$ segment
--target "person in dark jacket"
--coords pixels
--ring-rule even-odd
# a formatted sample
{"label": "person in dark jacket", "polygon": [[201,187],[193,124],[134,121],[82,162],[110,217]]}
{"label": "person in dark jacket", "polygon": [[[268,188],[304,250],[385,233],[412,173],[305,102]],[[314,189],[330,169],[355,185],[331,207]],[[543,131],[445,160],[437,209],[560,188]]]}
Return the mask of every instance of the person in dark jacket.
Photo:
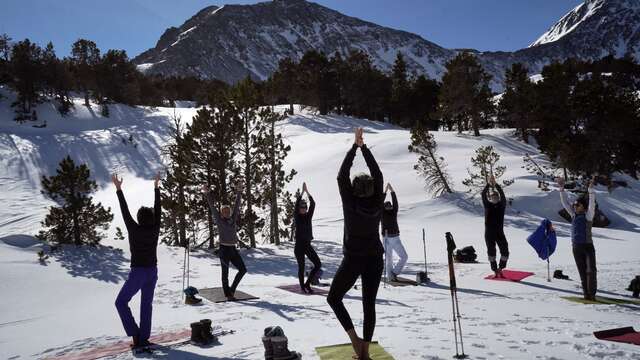
{"label": "person in dark jacket", "polygon": [[593,243],[592,232],[593,221],[595,214],[595,200],[594,181],[591,180],[588,187],[588,199],[584,197],[579,198],[570,206],[564,190],[565,180],[561,178],[557,179],[560,189],[560,197],[562,205],[571,217],[572,228],[571,233],[573,255],[578,269],[582,284],[583,294],[585,300],[595,301],[597,290],[597,272],[595,248]]}
{"label": "person in dark jacket", "polygon": [[[485,212],[485,240],[487,248],[488,258],[490,263],[491,269],[495,273],[496,277],[502,277],[502,270],[506,267],[509,255],[508,243],[503,230],[506,201],[505,195],[500,185],[496,184],[495,178],[492,176],[482,192],[482,200]],[[496,243],[500,251],[500,259],[499,264],[496,263]],[[496,189],[489,194],[490,188]]]}
{"label": "person in dark jacket", "polygon": [[[148,340],[150,336],[152,320],[152,305],[157,279],[157,256],[156,252],[160,229],[161,212],[159,184],[160,174],[156,175],[154,186],[154,208],[142,207],[137,211],[137,223],[131,216],[123,193],[121,188],[123,180],[114,174],[111,179],[115,187],[122,215],[126,226],[131,254],[131,270],[115,301],[115,305],[127,335],[133,337],[133,347],[149,346]],[[128,304],[131,299],[139,291],[141,291],[140,316],[140,327],[136,323]]]}
{"label": "person in dark jacket", "polygon": [[[396,193],[389,182],[385,190],[385,196],[390,189],[391,193],[392,202],[385,201],[382,219],[382,233],[385,243],[386,272],[387,281],[397,281],[397,276],[400,275],[407,261],[408,256],[404,247],[400,239],[400,233],[397,220],[398,208],[398,202]],[[398,255],[399,259],[398,263],[394,267],[393,260],[393,256],[394,252]]]}
{"label": "person in dark jacket", "polygon": [[[240,254],[237,248],[238,239],[237,234],[237,225],[240,214],[240,207],[242,186],[239,183],[235,185],[236,196],[233,210],[227,205],[222,205],[219,211],[215,204],[216,202],[212,193],[207,186],[203,186],[202,190],[205,195],[211,210],[213,220],[217,226],[219,234],[219,253],[222,271],[222,284],[224,293],[227,299],[231,301],[236,300],[234,294],[241,280],[247,271],[246,267]],[[230,263],[238,270],[231,286],[229,286],[228,276]]]}
{"label": "person in dark jacket", "polygon": [[[369,359],[369,346],[374,332],[376,319],[375,303],[383,269],[383,247],[378,232],[382,215],[384,198],[382,173],[371,152],[364,143],[362,127],[355,130],[355,143],[347,153],[339,171],[337,179],[341,198],[344,218],[343,250],[344,256],[332,282],[327,300],[350,339],[353,347],[359,359]],[[343,299],[348,290],[352,288],[360,275],[362,282],[362,297],[364,317],[363,326],[363,339],[358,337],[349,314],[343,303]],[[350,182],[350,169],[359,147],[371,174],[359,174]]]}
{"label": "person in dark jacket", "polygon": [[[303,185],[302,193],[296,199],[294,214],[295,238],[295,245],[294,252],[298,266],[298,277],[301,290],[306,293],[313,293],[311,286],[311,282],[317,275],[321,267],[321,262],[316,252],[310,243],[313,238],[312,225],[312,220],[315,209],[315,201],[308,191],[306,181]],[[314,266],[310,273],[306,282],[304,281],[305,259],[305,255],[312,262]],[[308,196],[310,204],[308,207],[306,201],[301,197],[306,193]]]}

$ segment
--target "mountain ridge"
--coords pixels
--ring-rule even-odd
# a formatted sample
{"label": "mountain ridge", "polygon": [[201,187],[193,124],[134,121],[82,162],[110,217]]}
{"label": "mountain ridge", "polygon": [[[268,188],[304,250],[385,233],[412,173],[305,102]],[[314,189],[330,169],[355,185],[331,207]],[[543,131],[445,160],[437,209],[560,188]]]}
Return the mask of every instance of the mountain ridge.
{"label": "mountain ridge", "polygon": [[[251,5],[236,5],[210,6],[202,9],[180,26],[167,29],[155,46],[136,57],[134,61],[143,72],[174,76],[194,76],[202,78],[216,78],[232,84],[247,76],[264,81],[277,67],[278,61],[286,57],[299,60],[306,51],[313,49],[332,55],[337,52],[344,56],[351,50],[360,50],[369,54],[373,63],[384,71],[390,71],[397,52],[403,52],[410,72],[438,79],[443,75],[446,63],[463,49],[448,49],[412,33],[378,25],[305,0],[275,0]],[[640,59],[640,6],[632,0],[587,0],[563,17],[528,47],[514,51],[483,51],[464,49],[475,53],[487,71],[493,76],[492,86],[496,91],[501,89],[505,70],[517,61],[525,64],[532,74],[539,73],[544,66],[554,61],[574,57],[593,60],[612,53],[619,57],[629,53]]]}

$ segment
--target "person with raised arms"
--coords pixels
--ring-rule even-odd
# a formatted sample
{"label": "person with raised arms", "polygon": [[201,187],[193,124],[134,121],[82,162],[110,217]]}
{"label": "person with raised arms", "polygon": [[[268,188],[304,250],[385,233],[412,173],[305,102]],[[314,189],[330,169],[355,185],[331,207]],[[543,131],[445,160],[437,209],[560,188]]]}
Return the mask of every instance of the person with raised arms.
{"label": "person with raised arms", "polygon": [[[294,213],[295,239],[295,245],[294,252],[298,266],[298,277],[301,291],[305,293],[313,293],[311,286],[311,282],[317,275],[321,267],[321,262],[315,250],[311,244],[313,238],[312,225],[312,219],[314,214],[316,202],[309,192],[305,181],[303,184],[302,192],[296,199]],[[305,259],[305,255],[312,262],[314,266],[310,273],[306,282],[304,281]],[[302,196],[306,193],[309,199],[309,206]]]}
{"label": "person with raised arms", "polygon": [[[237,234],[237,229],[240,212],[240,207],[242,187],[238,182],[234,187],[236,193],[233,211],[230,206],[225,204],[221,205],[219,210],[216,206],[216,200],[213,194],[206,185],[202,187],[202,191],[205,195],[211,210],[212,218],[218,229],[219,237],[219,255],[222,271],[222,285],[225,297],[230,301],[236,300],[234,294],[241,280],[247,271],[242,258],[237,248],[238,239]],[[228,279],[230,263],[238,270],[231,287]]]}
{"label": "person with raised arms", "polygon": [[[392,201],[385,201],[382,219],[382,234],[385,242],[386,272],[387,281],[398,281],[397,275],[400,275],[406,264],[408,257],[405,249],[400,239],[400,233],[397,218],[399,206],[396,194],[390,183],[388,183],[385,189],[385,196],[390,190]],[[399,259],[394,267],[393,256],[394,252],[398,255]]]}
{"label": "person with raised arms", "polygon": [[[127,231],[131,255],[131,268],[128,277],[117,296],[115,305],[127,336],[132,337],[134,349],[151,345],[148,340],[151,332],[152,318],[152,305],[158,276],[157,263],[157,247],[160,229],[161,209],[159,183],[161,174],[157,173],[154,183],[154,208],[140,207],[137,213],[137,222],[133,219],[129,211],[127,203],[122,190],[123,178],[118,178],[117,174],[112,175],[112,181],[116,188],[116,193],[118,198],[121,211]],[[137,325],[128,304],[132,298],[139,291],[141,292],[140,313],[140,326]]]}
{"label": "person with raised arms", "polygon": [[564,190],[565,180],[559,177],[557,181],[560,188],[560,198],[562,206],[567,212],[571,218],[571,230],[572,250],[574,258],[581,280],[583,295],[585,300],[596,301],[597,283],[597,272],[595,248],[593,243],[592,232],[593,220],[595,216],[595,201],[594,180],[590,181],[588,187],[588,197],[582,196],[576,199],[570,206]]}
{"label": "person with raised arms", "polygon": [[[504,231],[504,218],[506,206],[506,198],[501,186],[496,183],[494,176],[491,176],[481,194],[485,212],[485,241],[487,248],[488,259],[490,263],[491,270],[495,273],[495,277],[499,278],[503,278],[502,270],[506,268],[509,257],[509,249],[507,240]],[[498,247],[501,255],[499,263],[496,262],[496,244]]]}
{"label": "person with raised arms", "polygon": [[[341,199],[344,218],[343,252],[344,257],[333,279],[327,300],[350,339],[355,352],[359,359],[369,359],[369,346],[374,332],[376,321],[375,303],[384,265],[383,260],[383,248],[378,231],[381,220],[385,195],[383,191],[383,175],[371,152],[363,141],[363,128],[356,128],[355,133],[355,142],[346,155],[339,171],[337,179]],[[363,326],[363,338],[358,337],[350,316],[343,302],[344,296],[354,285],[359,275],[362,280],[362,297],[364,317]],[[351,182],[350,172],[356,153],[360,149],[371,174],[358,174]]]}

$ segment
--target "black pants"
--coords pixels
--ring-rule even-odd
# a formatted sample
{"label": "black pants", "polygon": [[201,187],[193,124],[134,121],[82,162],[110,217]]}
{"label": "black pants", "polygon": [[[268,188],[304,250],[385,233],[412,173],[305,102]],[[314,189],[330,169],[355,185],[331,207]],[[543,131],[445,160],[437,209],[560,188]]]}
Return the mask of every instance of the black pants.
{"label": "black pants", "polygon": [[487,252],[489,260],[491,264],[492,270],[497,270],[494,268],[496,265],[496,244],[499,249],[501,255],[500,264],[500,269],[505,268],[509,255],[508,243],[504,233],[502,230],[495,230],[485,229],[485,240],[487,248]]}
{"label": "black pants", "polygon": [[586,244],[573,244],[573,254],[580,275],[584,297],[593,299],[595,297],[597,289],[597,277],[596,258],[594,245],[591,243]]}
{"label": "black pants", "polygon": [[314,266],[310,273],[308,278],[307,283],[310,283],[311,279],[314,279],[321,267],[321,262],[316,252],[310,243],[302,244],[296,243],[294,251],[298,266],[298,274],[299,282],[301,287],[305,285],[304,277],[305,265],[305,255],[312,262]]}
{"label": "black pants", "polygon": [[331,285],[329,293],[326,299],[346,332],[354,328],[350,315],[344,305],[343,300],[345,295],[354,285],[360,275],[362,279],[362,297],[364,317],[363,326],[364,341],[370,342],[374,332],[376,320],[375,303],[379,286],[381,280],[384,264],[382,255],[376,256],[358,257],[345,255],[341,264],[336,273]]}
{"label": "black pants", "polygon": [[[222,270],[222,285],[225,296],[230,296],[234,294],[238,285],[245,274],[247,270],[238,250],[233,246],[220,245],[219,254]],[[229,264],[232,264],[238,271],[234,279],[233,284],[229,288],[228,274],[229,276]]]}

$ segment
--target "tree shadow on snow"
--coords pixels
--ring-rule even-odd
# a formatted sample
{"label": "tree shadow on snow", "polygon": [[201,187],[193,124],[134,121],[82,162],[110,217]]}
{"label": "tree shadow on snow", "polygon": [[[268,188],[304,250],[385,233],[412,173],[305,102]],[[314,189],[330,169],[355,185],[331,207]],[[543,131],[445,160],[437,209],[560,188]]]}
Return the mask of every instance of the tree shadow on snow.
{"label": "tree shadow on snow", "polygon": [[287,122],[288,124],[300,126],[314,132],[325,133],[352,133],[356,127],[361,127],[365,128],[365,132],[372,132],[384,130],[393,130],[402,129],[397,126],[380,122],[338,115],[318,115],[296,114],[296,115],[288,117]]}
{"label": "tree shadow on snow", "polygon": [[83,277],[111,283],[118,283],[126,278],[129,272],[129,261],[123,254],[122,250],[104,246],[90,246],[86,245],[78,247],[74,245],[64,245],[50,254],[50,258],[59,263],[72,277]]}

